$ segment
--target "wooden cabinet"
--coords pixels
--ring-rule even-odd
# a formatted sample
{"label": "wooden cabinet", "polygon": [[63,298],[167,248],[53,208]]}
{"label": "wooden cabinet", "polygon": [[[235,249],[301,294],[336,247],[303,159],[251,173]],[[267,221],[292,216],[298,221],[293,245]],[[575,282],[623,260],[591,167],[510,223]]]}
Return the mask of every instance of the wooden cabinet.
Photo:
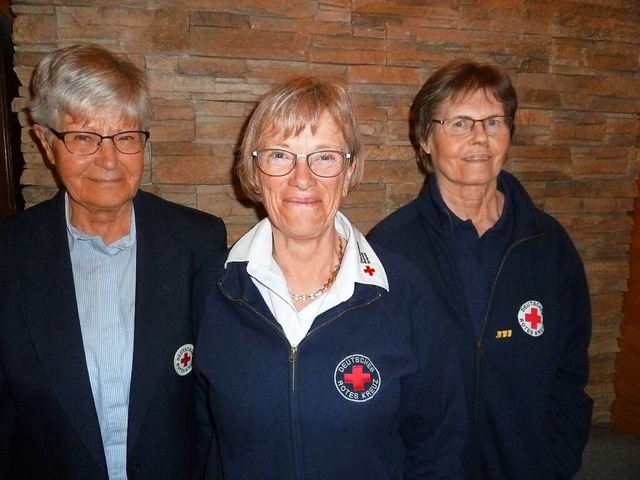
{"label": "wooden cabinet", "polygon": [[0,218],[11,215],[24,207],[19,186],[19,176],[23,164],[19,141],[20,127],[16,117],[11,111],[11,100],[18,95],[18,81],[13,71],[13,46],[11,42],[11,19],[8,8],[8,1],[1,1],[0,6]]}
{"label": "wooden cabinet", "polygon": [[612,425],[621,430],[640,434],[640,200],[636,198],[634,212],[634,227],[630,249],[630,275],[628,285],[628,290],[625,295],[623,305],[623,323],[619,340],[620,352],[616,364],[615,384],[616,398],[612,405],[612,414],[611,421]]}

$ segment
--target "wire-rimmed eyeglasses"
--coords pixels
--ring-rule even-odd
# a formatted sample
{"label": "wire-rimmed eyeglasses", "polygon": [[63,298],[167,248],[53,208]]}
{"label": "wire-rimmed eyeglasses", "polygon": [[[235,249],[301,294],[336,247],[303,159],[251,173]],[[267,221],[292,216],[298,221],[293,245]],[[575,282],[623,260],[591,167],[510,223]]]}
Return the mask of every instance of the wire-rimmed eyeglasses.
{"label": "wire-rimmed eyeglasses", "polygon": [[450,136],[465,136],[470,134],[473,130],[477,122],[482,123],[484,129],[487,135],[499,135],[509,133],[513,126],[513,118],[509,116],[493,116],[481,119],[475,119],[464,116],[455,117],[441,120],[432,119],[432,122],[442,125],[445,133]]}
{"label": "wire-rimmed eyeglasses", "polygon": [[267,175],[276,177],[288,175],[294,168],[299,158],[305,159],[312,173],[319,177],[326,178],[336,177],[343,171],[348,162],[352,158],[350,153],[333,150],[324,150],[313,152],[309,154],[298,154],[282,149],[261,149],[263,150],[253,150],[252,155],[261,171]]}
{"label": "wire-rimmed eyeglasses", "polygon": [[149,132],[145,131],[124,131],[111,136],[104,136],[93,132],[73,131],[68,131],[60,132],[50,127],[47,127],[56,137],[62,141],[69,152],[76,155],[91,155],[98,151],[104,139],[111,139],[115,147],[120,153],[127,154],[136,154],[143,151],[149,136]]}

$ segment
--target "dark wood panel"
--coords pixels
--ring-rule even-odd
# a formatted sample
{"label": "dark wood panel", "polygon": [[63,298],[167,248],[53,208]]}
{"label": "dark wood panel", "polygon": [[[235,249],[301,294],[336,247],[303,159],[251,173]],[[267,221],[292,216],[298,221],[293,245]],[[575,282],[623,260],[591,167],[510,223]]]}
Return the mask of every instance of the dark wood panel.
{"label": "dark wood panel", "polygon": [[640,311],[640,250],[638,246],[640,238],[640,200],[636,199],[634,211],[634,227],[632,245],[630,252],[630,274],[628,286],[628,290],[625,294],[623,305],[623,315],[624,319],[619,338],[620,353],[617,359],[615,381],[616,399],[612,405],[612,414],[611,421],[614,426],[624,431],[635,433],[640,433]]}
{"label": "dark wood panel", "polygon": [[3,0],[0,4],[0,69],[0,217],[10,216],[24,207],[19,185],[19,177],[23,162],[19,146],[19,138],[20,128],[15,114],[11,112],[11,100],[18,95],[18,81],[13,70],[13,46],[11,42],[11,31],[12,19],[9,13],[8,1]]}

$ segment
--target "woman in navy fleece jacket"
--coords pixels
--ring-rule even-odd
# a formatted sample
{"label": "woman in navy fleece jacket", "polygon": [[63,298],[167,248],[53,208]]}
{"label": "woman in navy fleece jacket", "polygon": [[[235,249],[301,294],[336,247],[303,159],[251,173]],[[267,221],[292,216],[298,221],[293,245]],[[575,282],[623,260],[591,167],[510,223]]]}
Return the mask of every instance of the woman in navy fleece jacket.
{"label": "woman in navy fleece jacket", "polygon": [[373,248],[338,209],[346,194],[361,181],[363,166],[359,134],[349,97],[342,85],[304,76],[278,85],[262,99],[246,128],[238,166],[239,178],[247,195],[263,205],[268,215],[234,245],[227,257],[204,267],[195,285],[194,311],[198,325],[194,361],[199,387],[204,477],[236,480],[339,479],[463,479],[461,456],[465,440],[466,420],[461,372],[448,330],[450,323],[417,269],[398,256],[383,249]]}
{"label": "woman in navy fleece jacket", "polygon": [[578,471],[590,424],[592,401],[583,391],[588,379],[588,349],[591,327],[589,294],[583,265],[569,236],[555,219],[536,208],[520,183],[503,169],[510,143],[517,104],[516,93],[508,76],[496,67],[463,60],[449,63],[429,77],[413,104],[414,134],[426,167],[434,170],[421,196],[394,213],[372,230],[369,239],[382,243],[405,256],[434,279],[438,296],[446,301],[457,332],[455,338],[462,354],[471,422],[469,453],[469,477],[473,479],[510,480],[543,480],[570,479]]}

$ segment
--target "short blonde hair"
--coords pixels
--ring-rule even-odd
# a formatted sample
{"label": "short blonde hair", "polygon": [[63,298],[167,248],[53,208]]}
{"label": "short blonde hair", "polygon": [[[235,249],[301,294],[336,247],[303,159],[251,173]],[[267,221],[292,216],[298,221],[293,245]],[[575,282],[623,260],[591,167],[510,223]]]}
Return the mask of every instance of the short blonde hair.
{"label": "short blonde hair", "polygon": [[344,86],[333,81],[307,76],[301,76],[290,79],[276,86],[263,97],[255,109],[245,129],[236,166],[236,173],[244,191],[252,201],[262,202],[262,193],[258,179],[259,171],[252,155],[253,151],[264,147],[267,142],[276,137],[286,138],[300,134],[308,126],[312,132],[317,131],[321,117],[326,113],[334,120],[345,141],[355,167],[349,186],[349,191],[359,184],[362,178],[364,167],[364,160],[361,154],[362,142],[351,100]]}

